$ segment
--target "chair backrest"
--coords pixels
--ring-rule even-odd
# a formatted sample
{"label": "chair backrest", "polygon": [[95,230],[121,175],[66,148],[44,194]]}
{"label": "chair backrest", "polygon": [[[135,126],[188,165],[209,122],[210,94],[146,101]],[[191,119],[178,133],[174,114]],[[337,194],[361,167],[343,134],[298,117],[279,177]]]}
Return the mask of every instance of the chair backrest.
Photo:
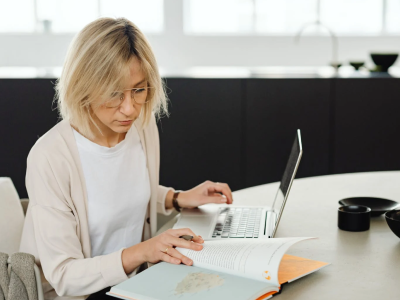
{"label": "chair backrest", "polygon": [[24,215],[18,194],[10,178],[6,177],[0,177],[0,252],[11,254],[19,251],[19,247],[24,223]]}

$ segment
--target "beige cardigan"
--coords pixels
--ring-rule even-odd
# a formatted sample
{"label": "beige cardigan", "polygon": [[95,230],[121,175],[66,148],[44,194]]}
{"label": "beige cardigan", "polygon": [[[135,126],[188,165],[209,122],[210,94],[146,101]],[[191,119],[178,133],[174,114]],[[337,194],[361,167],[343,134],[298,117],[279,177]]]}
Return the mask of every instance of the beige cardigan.
{"label": "beige cardigan", "polygon": [[[122,249],[116,252],[106,255],[92,258],[88,224],[87,191],[78,151],[72,129],[68,121],[60,122],[39,139],[30,151],[27,162],[26,185],[30,201],[21,241],[20,251],[29,253],[34,255],[37,263],[41,266],[45,277],[59,295],[77,296],[88,295],[107,287],[120,283],[128,278],[123,269],[121,258]],[[172,210],[165,210],[165,198],[169,189],[159,185],[159,137],[155,119],[153,115],[150,123],[143,128],[140,118],[133,123],[137,127],[146,157],[150,180],[151,196],[146,215],[143,233],[143,241],[155,235],[157,226],[157,212],[169,215]]]}

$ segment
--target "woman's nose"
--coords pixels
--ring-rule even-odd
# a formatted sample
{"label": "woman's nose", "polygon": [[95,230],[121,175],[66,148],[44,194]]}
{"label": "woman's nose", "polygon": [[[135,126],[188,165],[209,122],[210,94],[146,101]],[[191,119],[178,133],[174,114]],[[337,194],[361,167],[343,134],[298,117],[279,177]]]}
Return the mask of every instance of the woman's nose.
{"label": "woman's nose", "polygon": [[120,111],[127,116],[133,114],[136,108],[135,109],[135,104],[134,100],[131,96],[131,92],[129,90],[126,94],[125,92],[125,97],[120,107]]}

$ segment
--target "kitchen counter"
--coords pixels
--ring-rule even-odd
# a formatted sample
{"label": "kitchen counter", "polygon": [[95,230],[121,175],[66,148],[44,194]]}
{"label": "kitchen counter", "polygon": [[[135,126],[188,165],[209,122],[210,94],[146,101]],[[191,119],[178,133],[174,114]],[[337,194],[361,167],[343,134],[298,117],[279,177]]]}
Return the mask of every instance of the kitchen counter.
{"label": "kitchen counter", "polygon": [[[296,66],[290,67],[283,67],[275,66],[267,67],[263,66],[257,67],[223,67],[194,67],[185,69],[167,70],[160,67],[160,73],[162,77],[167,78],[237,78],[241,79],[256,78],[400,78],[400,67],[390,67],[389,73],[381,72],[371,72],[364,68],[360,71],[356,71],[350,66],[342,66],[336,73],[335,69],[329,66],[313,67]],[[18,78],[22,79],[27,78],[57,78],[61,75],[62,67],[41,68],[29,67],[0,67],[0,79],[5,79]]]}

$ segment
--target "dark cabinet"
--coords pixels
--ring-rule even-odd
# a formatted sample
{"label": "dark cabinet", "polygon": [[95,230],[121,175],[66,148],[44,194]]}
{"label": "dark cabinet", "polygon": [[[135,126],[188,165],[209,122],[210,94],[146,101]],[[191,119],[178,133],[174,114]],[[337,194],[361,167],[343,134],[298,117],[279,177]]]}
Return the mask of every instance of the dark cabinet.
{"label": "dark cabinet", "polygon": [[181,189],[189,189],[206,180],[229,183],[233,190],[243,188],[240,181],[241,167],[241,147],[242,143],[241,128],[242,121],[240,104],[242,100],[241,85],[242,79],[167,79],[170,102],[170,117],[161,119],[158,123],[160,135],[161,161],[160,184]]}
{"label": "dark cabinet", "polygon": [[45,79],[0,79],[0,136],[1,140],[0,147],[0,177],[10,177],[12,180],[21,198],[27,197],[27,193],[25,187],[26,162],[29,151],[40,136],[41,136],[57,123],[58,115],[55,103],[53,106],[54,89],[53,80]]}
{"label": "dark cabinet", "polygon": [[373,78],[369,79],[335,79],[335,108],[334,113],[335,117],[334,126],[334,140],[333,173],[394,170],[400,170],[400,80],[396,78]]}
{"label": "dark cabinet", "polygon": [[[233,190],[280,180],[297,128],[301,129],[304,153],[297,177],[304,177],[338,173],[400,169],[399,149],[400,123],[400,79],[394,78],[331,78],[327,79],[315,78],[206,79],[194,78],[168,78],[167,82],[170,104],[170,117],[161,119],[158,123],[160,135],[161,159],[160,184],[181,189],[188,189],[208,179],[229,184]],[[55,79],[0,79],[0,177],[11,177],[21,198],[27,196],[25,186],[26,157],[36,140],[58,122],[58,114],[53,103]]]}
{"label": "dark cabinet", "polygon": [[246,186],[252,186],[280,180],[290,152],[297,129],[301,130],[304,154],[296,177],[304,177],[328,174],[329,158],[329,113],[331,92],[329,79],[248,79],[246,87],[246,118],[244,124],[246,131],[245,163],[246,167]]}

